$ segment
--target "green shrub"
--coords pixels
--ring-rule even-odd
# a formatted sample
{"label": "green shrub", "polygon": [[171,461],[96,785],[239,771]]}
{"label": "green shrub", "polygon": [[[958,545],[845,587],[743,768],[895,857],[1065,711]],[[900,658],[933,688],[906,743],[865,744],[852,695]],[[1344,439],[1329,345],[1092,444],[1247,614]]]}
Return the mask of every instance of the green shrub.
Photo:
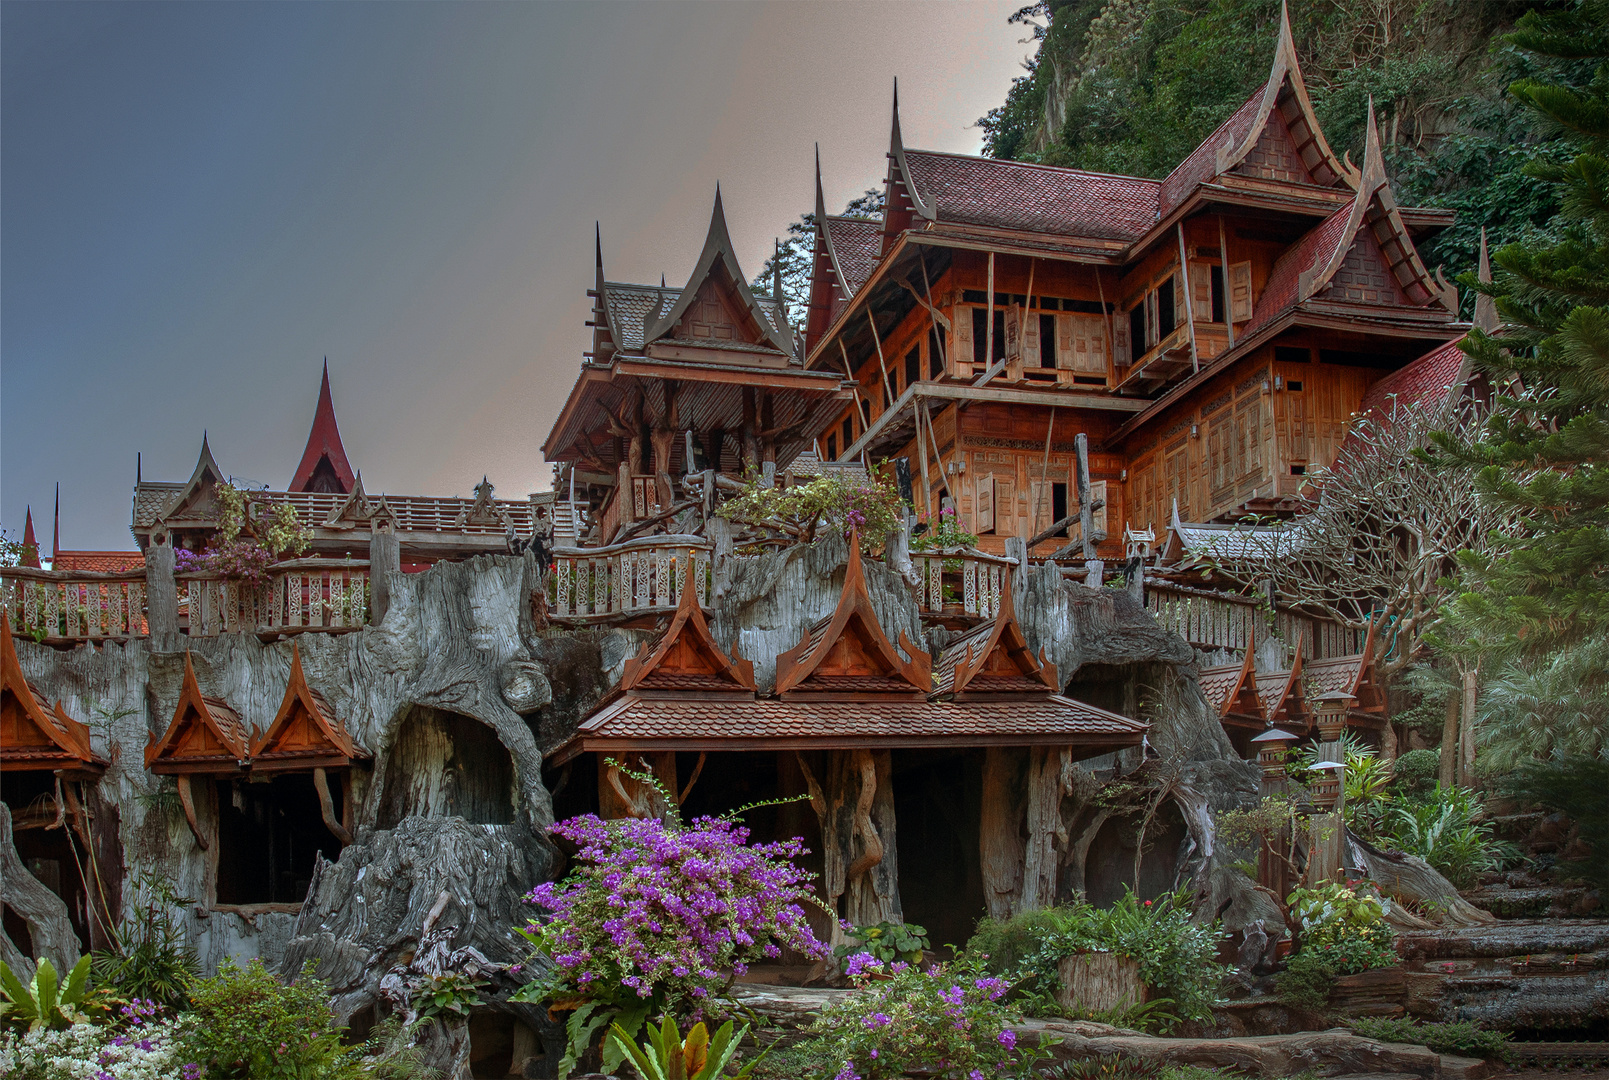
{"label": "green shrub", "polygon": [[1603,796],[1609,788],[1609,760],[1578,756],[1525,764],[1506,780],[1509,793],[1551,810],[1562,812],[1575,821],[1589,852],[1583,859],[1565,861],[1560,866],[1572,869],[1605,895],[1609,895],[1609,800]]}
{"label": "green shrub", "polygon": [[1162,1080],[1165,1074],[1165,1064],[1159,1060],[1138,1058],[1121,1055],[1103,1055],[1070,1060],[1041,1073],[1048,1080]]}
{"label": "green shrub", "polygon": [[83,956],[62,983],[50,959],[42,958],[38,961],[33,979],[25,985],[4,962],[0,960],[0,1022],[35,1030],[43,1029],[62,1030],[74,1024],[87,1023],[88,1018],[83,1011],[91,958]]}
{"label": "green shrub", "polygon": [[1393,764],[1394,784],[1399,794],[1410,796],[1422,796],[1433,790],[1439,773],[1440,757],[1436,750],[1424,749],[1415,749],[1400,755]]}
{"label": "green shrub", "polygon": [[188,1005],[188,988],[200,972],[197,956],[170,915],[174,906],[192,902],[178,895],[171,883],[155,875],[140,875],[135,884],[143,899],[133,919],[124,922],[113,934],[113,948],[94,952],[92,972],[97,990],[109,991],[114,998],[124,1001],[149,1000],[175,1011]]}
{"label": "green shrub", "polygon": [[[969,952],[987,955],[990,969],[1011,979],[1032,1010],[1058,1011],[1054,1005],[1061,959],[1080,952],[1102,950],[1129,956],[1139,964],[1142,980],[1156,995],[1169,998],[1179,1019],[1208,1019],[1225,969],[1215,960],[1220,932],[1216,923],[1201,926],[1192,919],[1189,894],[1183,891],[1143,902],[1130,891],[1109,908],[1096,908],[1084,901],[1016,918],[1005,924],[985,922],[968,945]],[[1159,1013],[1155,1018],[1165,1028],[1172,1015]]]}
{"label": "green shrub", "polygon": [[1287,904],[1301,925],[1300,951],[1321,954],[1336,975],[1353,974],[1398,963],[1392,932],[1384,920],[1384,907],[1378,896],[1358,891],[1348,885],[1326,882],[1313,889],[1297,888],[1287,899]]}
{"label": "green shrub", "polygon": [[834,954],[841,962],[849,956],[858,953],[868,953],[884,964],[902,960],[908,963],[917,963],[922,960],[924,951],[930,947],[925,928],[917,924],[884,921],[872,926],[845,927],[847,942],[834,949]]}
{"label": "green shrub", "polygon": [[1287,960],[1285,969],[1275,976],[1276,985],[1280,998],[1290,1005],[1314,1011],[1322,1011],[1327,1007],[1337,976],[1333,963],[1319,951],[1303,950]]}
{"label": "green shrub", "polygon": [[1358,1019],[1350,1024],[1357,1035],[1380,1041],[1422,1045],[1438,1053],[1506,1061],[1509,1055],[1507,1034],[1499,1031],[1484,1030],[1467,1021],[1448,1023],[1422,1023],[1405,1018],[1397,1019]]}
{"label": "green shrub", "polygon": [[1480,873],[1500,868],[1511,849],[1495,837],[1491,823],[1480,821],[1483,808],[1476,793],[1464,788],[1438,785],[1425,801],[1394,805],[1388,810],[1383,829],[1392,846],[1403,852],[1420,857],[1460,889],[1474,885]]}

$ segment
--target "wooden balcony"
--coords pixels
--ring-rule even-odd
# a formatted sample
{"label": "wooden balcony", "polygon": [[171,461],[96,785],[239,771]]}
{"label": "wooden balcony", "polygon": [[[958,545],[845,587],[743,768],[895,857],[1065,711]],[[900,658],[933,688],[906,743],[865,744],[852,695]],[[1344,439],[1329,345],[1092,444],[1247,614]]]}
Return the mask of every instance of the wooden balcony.
{"label": "wooden balcony", "polygon": [[549,618],[558,623],[577,624],[625,621],[636,617],[675,611],[687,573],[692,573],[700,607],[710,607],[712,544],[700,537],[674,534],[645,537],[606,547],[589,548],[559,547],[554,550],[554,572],[549,575]]}
{"label": "wooden balcony", "polygon": [[[1243,650],[1250,640],[1267,638],[1269,623],[1266,608],[1256,599],[1166,583],[1146,581],[1146,606],[1161,627],[1176,633],[1198,649]],[[1282,608],[1275,613],[1274,624],[1281,639],[1292,645],[1300,640],[1305,659],[1323,659],[1356,654],[1363,648],[1364,633],[1303,612]]]}
{"label": "wooden balcony", "polygon": [[1006,587],[1007,568],[1016,565],[1016,559],[986,554],[974,548],[956,547],[911,553],[910,559],[917,578],[917,601],[923,617],[960,623],[971,623],[994,617],[999,612],[1002,589]]}
{"label": "wooden balcony", "polygon": [[176,574],[181,627],[192,636],[213,636],[225,633],[252,633],[272,635],[310,631],[348,631],[360,628],[367,621],[369,605],[369,565],[368,561],[306,558],[276,564],[268,569],[268,580],[260,585],[207,573]]}
{"label": "wooden balcony", "polygon": [[22,567],[0,568],[0,593],[15,634],[48,643],[58,644],[125,639],[147,635],[145,571],[139,570],[119,573],[59,572]]}

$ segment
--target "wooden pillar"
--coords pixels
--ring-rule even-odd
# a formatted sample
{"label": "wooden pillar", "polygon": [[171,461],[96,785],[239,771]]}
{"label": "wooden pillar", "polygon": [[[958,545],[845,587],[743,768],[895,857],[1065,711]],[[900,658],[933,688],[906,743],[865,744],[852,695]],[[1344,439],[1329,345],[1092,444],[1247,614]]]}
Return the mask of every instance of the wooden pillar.
{"label": "wooden pillar", "polygon": [[665,510],[671,506],[674,496],[671,477],[671,461],[674,442],[679,424],[679,411],[677,403],[677,383],[673,380],[664,380],[663,387],[665,408],[662,414],[656,418],[650,434],[652,454],[651,473],[655,476],[660,507]]}
{"label": "wooden pillar", "polygon": [[370,616],[373,626],[382,623],[389,608],[391,585],[390,574],[400,573],[400,543],[398,537],[387,528],[382,527],[371,533],[369,549],[370,573]]}
{"label": "wooden pillar", "polygon": [[[822,831],[825,901],[839,919],[858,926],[904,920],[898,887],[897,834],[891,778],[891,752],[887,750],[828,750],[824,777],[819,782],[802,755],[798,757]],[[842,930],[834,928],[834,944],[842,943]]]}
{"label": "wooden pillar", "polygon": [[743,412],[741,438],[741,469],[745,478],[760,472],[759,421],[759,411],[756,391],[754,387],[746,386],[742,390],[742,408]]}
{"label": "wooden pillar", "polygon": [[1030,749],[1026,806],[1026,840],[1022,895],[1018,911],[1035,910],[1053,906],[1056,900],[1058,861],[1056,842],[1062,827],[1060,812],[1061,799],[1068,786],[1063,779],[1072,767],[1070,750],[1058,748],[1035,747]]}
{"label": "wooden pillar", "polygon": [[178,607],[177,590],[174,575],[175,558],[169,535],[165,533],[153,538],[145,554],[146,572],[146,592],[148,629],[151,636],[178,632]]}
{"label": "wooden pillar", "polygon": [[980,855],[987,910],[990,917],[999,920],[1008,919],[1020,909],[1024,888],[1024,874],[1027,851],[1024,836],[1025,806],[1025,776],[1028,754],[1023,748],[989,747],[984,754],[980,826]]}

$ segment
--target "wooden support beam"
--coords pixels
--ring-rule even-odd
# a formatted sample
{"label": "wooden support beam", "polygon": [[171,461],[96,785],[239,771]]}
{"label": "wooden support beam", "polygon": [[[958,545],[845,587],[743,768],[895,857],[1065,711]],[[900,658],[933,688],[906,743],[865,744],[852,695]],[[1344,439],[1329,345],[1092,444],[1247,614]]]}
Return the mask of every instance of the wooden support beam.
{"label": "wooden support beam", "polygon": [[1222,214],[1218,214],[1217,221],[1219,237],[1221,278],[1223,283],[1223,296],[1225,319],[1227,330],[1227,348],[1232,349],[1235,343],[1235,336],[1232,299],[1230,292],[1229,269],[1225,229]]}
{"label": "wooden support beam", "polygon": [[209,844],[199,827],[195,808],[190,775],[185,773],[176,775],[176,787],[187,823],[199,847],[204,851],[209,850]]}
{"label": "wooden support beam", "polygon": [[1075,469],[1077,493],[1079,500],[1079,517],[1081,528],[1081,542],[1083,556],[1086,560],[1094,558],[1095,550],[1092,540],[1093,524],[1093,512],[1088,456],[1088,440],[1085,432],[1080,432],[1075,435],[1075,446],[1076,462]]}
{"label": "wooden support beam", "polygon": [[323,768],[314,768],[313,773],[313,781],[319,800],[321,816],[326,827],[337,839],[343,847],[351,844],[354,839],[340,821],[336,820],[333,801],[326,772]]}
{"label": "wooden support beam", "polygon": [[1187,255],[1181,220],[1176,226],[1180,258],[1180,285],[1183,290],[1185,315],[1188,327],[1193,371],[1199,373],[1200,367],[1195,328],[1194,323],[1193,302]]}

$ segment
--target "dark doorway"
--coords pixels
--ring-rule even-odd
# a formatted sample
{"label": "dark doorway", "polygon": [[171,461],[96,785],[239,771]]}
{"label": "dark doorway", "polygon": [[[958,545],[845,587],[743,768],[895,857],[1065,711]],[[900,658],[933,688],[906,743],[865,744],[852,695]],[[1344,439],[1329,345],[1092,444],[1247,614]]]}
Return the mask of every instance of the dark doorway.
{"label": "dark doorway", "polygon": [[379,828],[392,828],[407,816],[439,817],[458,816],[474,824],[510,824],[514,817],[514,772],[512,758],[491,727],[468,716],[415,705],[400,721],[386,763],[384,796],[379,813]]}
{"label": "dark doorway", "polygon": [[927,928],[929,941],[937,948],[965,945],[986,910],[980,858],[978,824],[981,812],[982,754],[959,751],[893,751],[893,784],[898,837],[900,895],[906,921]]}
{"label": "dark doorway", "polygon": [[[58,812],[56,776],[51,772],[30,770],[4,773],[3,796],[13,821],[14,847],[27,870],[65,903],[73,929],[83,947],[89,947],[88,896],[79,867],[82,861],[87,869],[86,855],[70,834],[70,816],[57,825]],[[32,940],[24,920],[7,906],[4,912],[4,929],[14,943],[32,958]],[[5,899],[0,891],[0,904]]]}
{"label": "dark doorway", "polygon": [[218,856],[215,897],[218,904],[300,903],[305,899],[318,853],[332,860],[338,857],[341,846],[322,821],[319,798],[310,773],[278,774],[267,782],[250,782],[240,779],[220,779],[215,782],[218,817]]}

